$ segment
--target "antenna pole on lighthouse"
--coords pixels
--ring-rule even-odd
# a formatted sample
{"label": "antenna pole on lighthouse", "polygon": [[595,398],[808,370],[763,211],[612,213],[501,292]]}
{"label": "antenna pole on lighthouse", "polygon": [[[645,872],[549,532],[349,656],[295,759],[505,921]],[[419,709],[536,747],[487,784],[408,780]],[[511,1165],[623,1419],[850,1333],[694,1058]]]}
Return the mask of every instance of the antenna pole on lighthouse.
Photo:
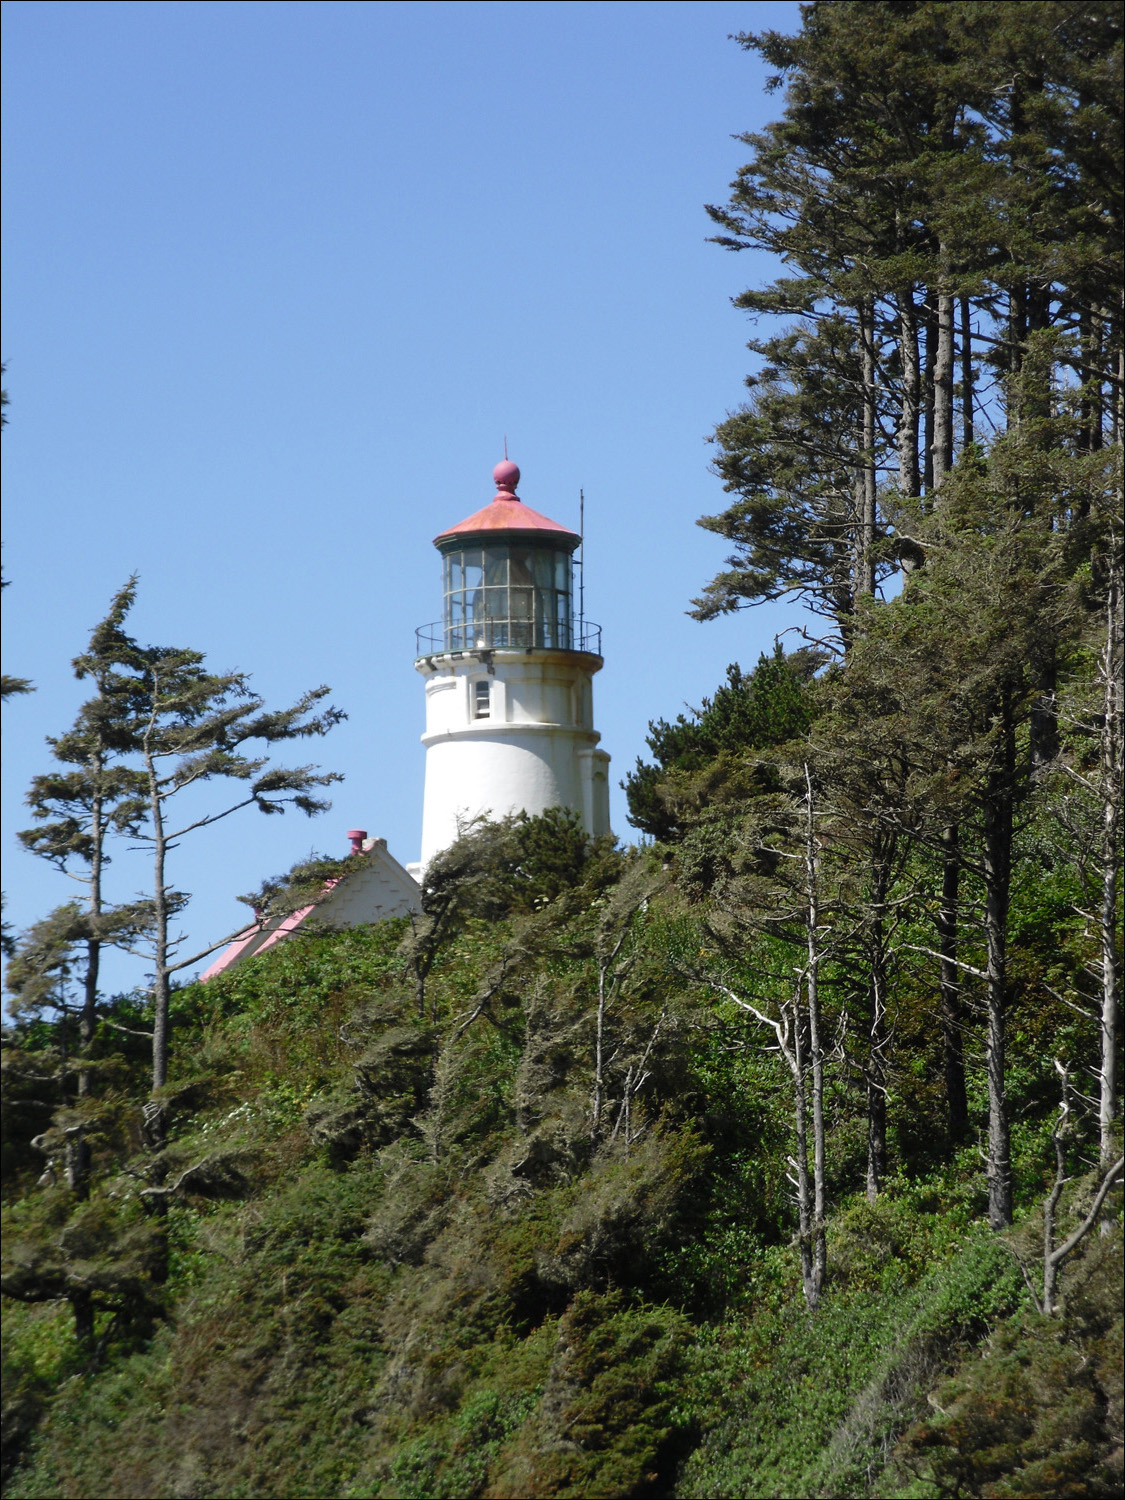
{"label": "antenna pole on lighthouse", "polygon": [[579,585],[579,631],[578,650],[584,649],[584,490],[580,488],[580,516]]}

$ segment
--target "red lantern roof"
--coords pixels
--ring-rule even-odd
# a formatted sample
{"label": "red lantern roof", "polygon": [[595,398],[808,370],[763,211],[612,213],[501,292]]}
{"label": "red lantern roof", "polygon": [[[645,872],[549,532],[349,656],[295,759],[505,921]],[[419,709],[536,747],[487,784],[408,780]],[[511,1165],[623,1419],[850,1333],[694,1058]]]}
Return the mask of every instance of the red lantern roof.
{"label": "red lantern roof", "polygon": [[504,460],[493,469],[493,479],[497,486],[497,492],[490,504],[454,526],[439,534],[433,541],[438,547],[454,538],[503,532],[555,536],[572,552],[581,539],[578,534],[525,505],[515,492],[520,476],[520,470],[512,461]]}

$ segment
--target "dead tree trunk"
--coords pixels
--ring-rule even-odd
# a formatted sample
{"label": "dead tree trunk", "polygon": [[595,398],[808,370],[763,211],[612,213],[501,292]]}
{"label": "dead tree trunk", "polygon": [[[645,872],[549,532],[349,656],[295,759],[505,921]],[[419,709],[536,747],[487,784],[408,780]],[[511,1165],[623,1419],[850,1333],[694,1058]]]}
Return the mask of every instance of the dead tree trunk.
{"label": "dead tree trunk", "polygon": [[1120,835],[1121,788],[1123,769],[1122,741],[1125,664],[1123,657],[1122,601],[1122,540],[1115,521],[1111,531],[1110,560],[1106,604],[1106,630],[1100,670],[1103,690],[1102,759],[1102,811],[1101,896],[1099,910],[1101,986],[1099,1084],[1099,1157],[1104,1167],[1114,1148],[1113,1132],[1118,1110],[1116,1078],[1118,1033],[1120,1024],[1120,972],[1117,955],[1117,893]]}
{"label": "dead tree trunk", "polygon": [[1059,1116],[1051,1137],[1056,1159],[1055,1179],[1044,1207],[1042,1286],[1041,1296],[1036,1296],[1034,1286],[1029,1286],[1041,1312],[1049,1317],[1058,1311],[1058,1276],[1062,1265],[1094,1227],[1106,1198],[1113,1188],[1120,1185],[1125,1158],[1120,1156],[1114,1161],[1101,1163],[1102,1177],[1092,1205],[1082,1222],[1062,1244],[1056,1244],[1057,1211],[1065,1185],[1070,1179],[1066,1172],[1065,1145],[1070,1116],[1069,1077],[1066,1068],[1056,1060],[1055,1067],[1061,1076],[1062,1086]]}
{"label": "dead tree trunk", "polygon": [[987,1171],[990,1225],[996,1230],[1010,1225],[1012,1217],[1012,1184],[1009,1122],[1006,1097],[1006,947],[1013,824],[1012,787],[1015,769],[1015,735],[1009,716],[1002,728],[1002,763],[994,776],[985,808],[982,859],[985,883],[984,918],[987,960],[986,968],[987,1016],[986,1065],[989,1107]]}
{"label": "dead tree trunk", "polygon": [[811,1310],[817,1305],[823,1284],[826,1262],[825,1141],[824,1124],[824,1057],[820,1033],[819,969],[821,956],[819,886],[820,861],[811,773],[807,763],[804,768],[806,787],[806,984],[812,1088],[813,1160],[812,1281],[806,1284],[806,1298]]}
{"label": "dead tree trunk", "polygon": [[865,1071],[867,1126],[866,1194],[869,1202],[876,1201],[887,1171],[887,1032],[886,1017],[887,971],[885,908],[889,875],[888,867],[881,861],[875,865],[868,932],[869,998],[868,1016],[869,1030]]}

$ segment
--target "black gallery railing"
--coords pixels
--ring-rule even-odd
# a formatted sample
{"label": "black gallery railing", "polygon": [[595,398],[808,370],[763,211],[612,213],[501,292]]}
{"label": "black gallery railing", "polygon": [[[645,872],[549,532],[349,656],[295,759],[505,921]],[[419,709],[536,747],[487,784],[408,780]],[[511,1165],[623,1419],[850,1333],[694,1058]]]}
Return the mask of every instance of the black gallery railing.
{"label": "black gallery railing", "polygon": [[436,621],[416,629],[416,657],[488,650],[531,650],[536,649],[581,651],[601,656],[601,626],[590,621],[558,622],[548,620],[502,619],[489,617],[481,620],[452,624]]}

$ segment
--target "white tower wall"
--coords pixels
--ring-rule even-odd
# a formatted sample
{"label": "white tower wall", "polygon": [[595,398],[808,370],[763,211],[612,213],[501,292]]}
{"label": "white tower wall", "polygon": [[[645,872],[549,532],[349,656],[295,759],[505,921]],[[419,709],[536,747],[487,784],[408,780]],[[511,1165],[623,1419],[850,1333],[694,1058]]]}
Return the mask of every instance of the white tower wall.
{"label": "white tower wall", "polygon": [[522,811],[536,816],[557,805],[577,812],[587,833],[596,836],[609,832],[608,754],[597,748],[600,737],[593,727],[592,678],[602,665],[601,657],[585,652],[537,649],[446,653],[423,658],[415,665],[426,680],[426,761],[421,868],[454,842],[462,828],[475,817],[501,818]]}

